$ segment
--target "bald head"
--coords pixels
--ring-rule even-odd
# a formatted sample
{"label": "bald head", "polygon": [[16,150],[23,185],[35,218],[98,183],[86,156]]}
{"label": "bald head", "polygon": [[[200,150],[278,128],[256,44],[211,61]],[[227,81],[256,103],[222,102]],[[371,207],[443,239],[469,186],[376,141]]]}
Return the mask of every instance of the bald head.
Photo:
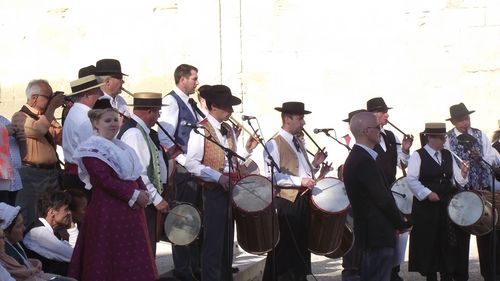
{"label": "bald head", "polygon": [[376,117],[373,113],[369,112],[362,112],[355,114],[352,118],[350,122],[350,129],[355,138],[357,143],[363,144],[372,147],[379,142],[379,132],[380,132]]}

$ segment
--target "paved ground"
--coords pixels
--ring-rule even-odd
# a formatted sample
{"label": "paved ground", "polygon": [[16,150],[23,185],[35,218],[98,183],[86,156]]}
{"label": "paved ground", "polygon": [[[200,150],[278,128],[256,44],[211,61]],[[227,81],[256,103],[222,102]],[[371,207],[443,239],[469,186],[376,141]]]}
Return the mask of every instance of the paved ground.
{"label": "paved ground", "polygon": [[[240,269],[240,272],[234,276],[234,281],[260,281],[261,279],[265,256],[257,256],[249,254],[236,248],[235,253],[236,256],[234,265]],[[339,281],[342,269],[341,264],[341,259],[330,259],[323,256],[319,256],[313,255],[312,260],[312,266],[315,277],[309,277],[308,280]],[[171,271],[173,267],[170,244],[162,242],[158,244],[157,259],[158,270],[162,276],[162,280],[177,280],[171,277]],[[483,280],[479,272],[479,265],[475,237],[472,235],[470,245],[470,264],[469,262],[470,281],[476,281]],[[407,256],[401,268],[401,275],[405,281],[422,281],[426,279],[417,273],[407,272]]]}

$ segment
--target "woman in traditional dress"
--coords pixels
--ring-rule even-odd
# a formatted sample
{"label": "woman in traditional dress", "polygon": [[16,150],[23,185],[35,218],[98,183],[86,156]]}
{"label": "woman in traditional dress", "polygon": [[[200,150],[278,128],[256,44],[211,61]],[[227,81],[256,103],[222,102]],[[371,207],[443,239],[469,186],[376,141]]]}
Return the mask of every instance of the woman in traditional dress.
{"label": "woman in traditional dress", "polygon": [[134,151],[123,142],[115,138],[119,128],[119,121],[118,112],[111,108],[90,110],[88,114],[96,134],[88,139],[78,147],[73,157],[78,162],[79,177],[86,184],[86,188],[92,188],[92,198],[87,208],[70,266],[69,275],[81,281],[138,280],[143,281],[156,280],[158,276],[153,254],[149,245],[149,240],[146,227],[144,208],[150,200],[140,176],[141,168],[140,163]]}

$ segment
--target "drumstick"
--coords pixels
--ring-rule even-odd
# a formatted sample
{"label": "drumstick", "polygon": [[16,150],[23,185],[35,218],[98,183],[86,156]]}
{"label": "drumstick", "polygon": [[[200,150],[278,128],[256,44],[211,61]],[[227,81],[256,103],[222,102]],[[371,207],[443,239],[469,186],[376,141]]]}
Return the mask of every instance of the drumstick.
{"label": "drumstick", "polygon": [[461,159],[457,154],[450,150],[449,150],[454,157],[458,160],[459,160],[461,164],[468,168],[469,168],[469,167],[466,162]]}
{"label": "drumstick", "polygon": [[391,190],[392,193],[397,195],[403,198],[406,198],[406,194],[401,193],[394,191]]}
{"label": "drumstick", "polygon": [[175,215],[181,217],[185,219],[190,219],[188,217],[171,211],[168,211],[167,213]]}

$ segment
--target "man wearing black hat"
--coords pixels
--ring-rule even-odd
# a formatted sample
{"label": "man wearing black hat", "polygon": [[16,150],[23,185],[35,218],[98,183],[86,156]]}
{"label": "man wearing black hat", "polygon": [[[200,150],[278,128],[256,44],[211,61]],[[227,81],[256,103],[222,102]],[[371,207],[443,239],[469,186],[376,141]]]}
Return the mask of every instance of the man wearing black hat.
{"label": "man wearing black hat", "polygon": [[[230,89],[224,85],[215,85],[206,88],[202,94],[206,101],[209,112],[206,118],[199,123],[204,130],[193,129],[190,133],[187,149],[185,168],[202,181],[204,210],[203,215],[204,228],[202,248],[202,281],[232,281],[233,237],[232,205],[228,204],[230,194],[227,189],[238,179],[237,163],[232,163],[233,167],[229,167],[228,161],[223,150],[218,146],[203,136],[209,136],[219,144],[234,151],[237,151],[237,142],[234,131],[230,125],[224,122],[228,120],[233,111],[232,106],[240,104],[241,100],[231,94]],[[243,157],[248,157],[258,143],[253,138],[249,138],[245,147],[247,152]]]}
{"label": "man wearing black hat", "polygon": [[[470,114],[474,113],[474,110],[469,111],[463,103],[450,106],[450,118],[446,119],[454,125],[453,129],[447,132],[447,138],[445,147],[458,155],[461,159],[470,162],[468,179],[468,183],[464,188],[468,190],[479,190],[488,189],[491,185],[491,173],[490,169],[482,164],[481,158],[491,164],[495,162],[496,156],[496,152],[493,148],[486,135],[479,130],[471,127]],[[500,245],[498,235],[496,243],[497,247],[495,252],[496,256],[496,273],[492,273],[491,260],[491,248],[492,250],[491,239],[492,233],[485,235],[476,237],[480,263],[481,275],[487,280],[493,280],[500,277]]]}
{"label": "man wearing black hat", "polygon": [[133,114],[130,119],[125,122],[121,128],[118,137],[132,148],[136,153],[143,168],[141,174],[141,178],[146,186],[150,197],[150,201],[145,211],[152,252],[156,254],[156,242],[158,241],[156,235],[156,219],[157,211],[164,213],[168,211],[168,205],[161,195],[163,191],[163,186],[167,181],[167,169],[163,154],[160,147],[153,140],[150,135],[152,128],[156,123],[158,119],[162,105],[162,98],[161,93],[155,93],[146,92],[142,93],[134,93]]}
{"label": "man wearing black hat", "polygon": [[[309,197],[305,191],[314,187],[315,183],[314,175],[320,164],[327,156],[321,152],[317,152],[311,164],[309,160],[303,143],[297,139],[296,135],[301,132],[305,124],[304,115],[312,113],[305,110],[303,102],[286,102],[281,106],[274,109],[281,112],[282,126],[277,135],[266,143],[266,147],[279,167],[281,171],[274,171],[274,179],[278,188],[275,201],[278,211],[278,216],[280,239],[274,251],[267,254],[263,280],[305,280],[306,276],[311,273],[311,256],[308,249],[309,217]],[[275,255],[275,264],[273,264],[273,254]],[[275,271],[277,279],[272,278]],[[271,176],[270,169],[267,176]],[[268,159],[266,154],[263,159]]]}
{"label": "man wearing black hat", "polygon": [[124,82],[123,80],[123,76],[127,76],[127,74],[122,73],[121,66],[120,62],[115,59],[102,59],[96,62],[95,70],[95,74],[99,83],[103,83],[101,89],[105,95],[100,99],[109,99],[112,107],[117,109],[123,116],[130,117],[130,113],[128,109],[128,106],[124,98],[119,95],[121,92],[122,86]]}
{"label": "man wearing black hat", "polygon": [[[382,97],[376,97],[367,101],[367,111],[375,113],[380,129],[380,143],[375,146],[375,151],[379,154],[376,161],[378,166],[382,169],[385,179],[387,187],[388,189],[396,180],[396,169],[398,166],[403,169],[409,158],[409,150],[414,140],[406,134],[401,143],[399,139],[392,131],[386,130],[383,127],[388,124],[388,110],[392,108],[387,106]],[[404,257],[408,236],[407,232],[402,234],[398,235],[396,251],[398,252],[396,256]],[[399,276],[400,264],[404,261],[395,259],[395,266],[392,273],[391,278],[392,281],[400,281],[403,279]]]}
{"label": "man wearing black hat", "polygon": [[[163,103],[168,105],[162,109],[162,113],[159,119],[160,125],[169,133],[184,152],[180,154],[176,157],[176,172],[174,176],[175,194],[171,195],[174,199],[183,202],[188,202],[201,209],[201,191],[196,179],[186,170],[185,166],[187,146],[191,129],[190,127],[180,125],[181,121],[188,122],[194,124],[203,119],[206,115],[200,113],[195,101],[190,96],[194,95],[195,90],[198,85],[198,68],[187,64],[181,64],[174,70],[174,78],[176,86],[170,93],[163,98]],[[182,279],[189,279],[194,274],[198,276],[201,270],[200,259],[200,246],[197,240],[187,246],[180,246],[172,245],[172,255],[175,269],[174,272],[175,276]],[[161,130],[159,130],[158,136],[162,144],[169,148],[169,152],[174,154],[177,147],[167,135]]]}
{"label": "man wearing black hat", "polygon": [[98,83],[94,75],[89,75],[70,82],[72,93],[65,96],[71,97],[75,102],[69,111],[65,121],[65,125],[63,128],[63,134],[62,145],[64,154],[65,166],[65,170],[63,178],[63,187],[68,189],[73,188],[79,189],[87,195],[87,201],[90,195],[89,190],[85,189],[85,185],[78,176],[78,168],[73,159],[74,152],[81,143],[93,135],[93,131],[91,123],[87,115],[97,101],[103,94],[100,88],[101,84]]}
{"label": "man wearing black hat", "polygon": [[376,162],[378,155],[374,148],[380,141],[380,131],[376,117],[368,112],[362,112],[353,116],[350,123],[350,130],[357,141],[345,162],[344,181],[347,193],[353,212],[355,237],[362,252],[362,261],[360,281],[388,281],[391,277],[391,272],[394,262],[396,235],[396,231],[406,232],[410,224],[404,220],[398,209],[390,191],[385,184],[382,173]]}
{"label": "man wearing black hat", "polygon": [[447,203],[458,190],[454,182],[463,187],[467,183],[468,167],[463,164],[459,167],[448,150],[444,149],[444,145],[446,137],[446,127],[444,123],[426,123],[423,135],[423,147],[412,154],[408,163],[407,181],[414,196],[411,218],[414,225],[410,236],[409,257],[409,271],[417,271],[430,281],[437,280],[437,272],[441,273],[441,280],[467,280],[468,274],[468,244],[469,236],[459,227],[450,221],[447,211]]}

